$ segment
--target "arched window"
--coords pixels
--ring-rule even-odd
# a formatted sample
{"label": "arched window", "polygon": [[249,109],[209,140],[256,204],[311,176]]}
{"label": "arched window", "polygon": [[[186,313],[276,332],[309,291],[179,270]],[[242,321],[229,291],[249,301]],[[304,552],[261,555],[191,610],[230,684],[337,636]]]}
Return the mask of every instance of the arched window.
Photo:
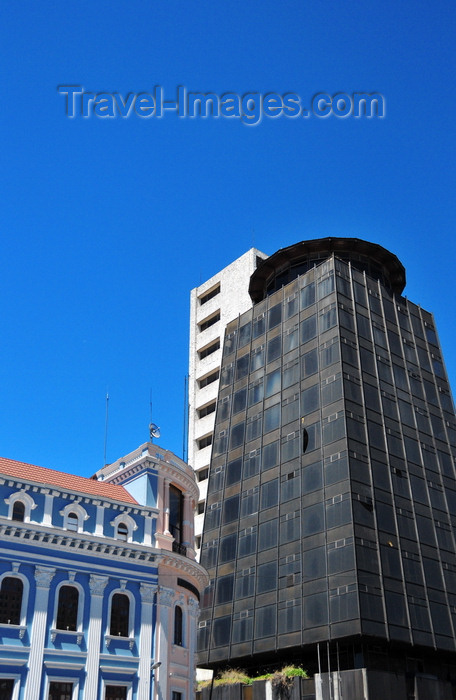
{"label": "arched window", "polygon": [[70,531],[77,532],[78,532],[79,524],[79,519],[77,514],[73,512],[69,512],[66,516],[66,529]]}
{"label": "arched window", "polygon": [[137,525],[135,520],[129,515],[125,513],[119,513],[110,523],[113,528],[113,536],[117,539],[122,541],[131,542],[133,541],[133,532],[137,530]]}
{"label": "arched window", "polygon": [[32,497],[24,491],[20,491],[10,495],[5,501],[8,505],[8,518],[17,522],[30,522],[32,509],[33,510],[37,507]]}
{"label": "arched window", "polygon": [[130,602],[128,595],[121,593],[116,593],[112,596],[111,605],[110,628],[110,636],[116,636],[129,637],[129,624]]}
{"label": "arched window", "polygon": [[25,506],[24,501],[16,500],[13,505],[12,516],[12,520],[15,521],[24,522],[25,516]]}
{"label": "arched window", "polygon": [[75,586],[67,585],[62,585],[59,591],[57,613],[56,628],[60,630],[66,630],[77,631],[79,596],[79,591]]}
{"label": "arched window", "polygon": [[67,530],[73,532],[83,532],[84,523],[89,517],[85,509],[77,502],[70,502],[60,511],[60,515],[63,517],[63,522],[62,527]]}
{"label": "arched window", "polygon": [[174,613],[174,644],[176,645],[183,646],[183,614],[181,606],[175,606]]}
{"label": "arched window", "polygon": [[128,526],[123,522],[120,522],[117,527],[117,539],[119,539],[123,541],[127,541],[128,540],[129,530]]}
{"label": "arched window", "polygon": [[19,625],[21,621],[21,612],[23,592],[24,588],[22,580],[16,577],[4,577],[2,581],[0,592],[0,623],[5,624]]}

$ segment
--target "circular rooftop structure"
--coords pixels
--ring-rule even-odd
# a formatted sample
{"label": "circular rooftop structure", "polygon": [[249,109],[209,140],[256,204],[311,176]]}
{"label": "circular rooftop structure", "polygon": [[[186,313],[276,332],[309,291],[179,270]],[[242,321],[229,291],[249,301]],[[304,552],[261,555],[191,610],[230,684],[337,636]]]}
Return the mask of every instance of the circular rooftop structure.
{"label": "circular rooftop structure", "polygon": [[279,250],[261,263],[250,278],[249,293],[255,304],[333,255],[345,262],[350,262],[351,266],[382,282],[392,293],[401,294],[406,282],[405,269],[397,257],[382,246],[356,238],[337,238],[331,237],[304,241]]}

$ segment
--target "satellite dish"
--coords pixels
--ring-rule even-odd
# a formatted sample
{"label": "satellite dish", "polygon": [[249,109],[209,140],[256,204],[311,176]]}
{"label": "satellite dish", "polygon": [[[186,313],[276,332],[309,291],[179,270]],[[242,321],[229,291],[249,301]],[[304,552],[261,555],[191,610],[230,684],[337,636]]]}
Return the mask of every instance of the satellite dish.
{"label": "satellite dish", "polygon": [[160,429],[156,424],[152,423],[149,426],[150,436],[151,440],[154,438],[159,438],[160,436]]}

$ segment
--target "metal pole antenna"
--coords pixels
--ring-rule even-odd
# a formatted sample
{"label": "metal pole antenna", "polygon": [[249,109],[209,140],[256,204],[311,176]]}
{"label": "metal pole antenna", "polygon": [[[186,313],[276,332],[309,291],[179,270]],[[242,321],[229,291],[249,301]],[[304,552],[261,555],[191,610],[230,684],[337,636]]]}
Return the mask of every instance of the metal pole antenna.
{"label": "metal pole antenna", "polygon": [[107,445],[108,425],[109,403],[109,394],[107,391],[106,396],[106,403],[105,424],[104,449],[104,462],[103,466],[105,466],[107,462],[106,463],[107,455]]}

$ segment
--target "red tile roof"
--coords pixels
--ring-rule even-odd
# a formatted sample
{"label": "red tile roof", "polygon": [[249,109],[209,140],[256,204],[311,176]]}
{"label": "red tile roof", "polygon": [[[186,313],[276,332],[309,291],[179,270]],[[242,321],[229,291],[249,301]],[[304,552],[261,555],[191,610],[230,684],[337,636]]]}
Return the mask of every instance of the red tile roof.
{"label": "red tile roof", "polygon": [[130,503],[137,504],[137,502],[128,492],[123,486],[103,482],[50,469],[0,457],[0,473],[19,479],[29,480],[37,483],[44,487],[51,486],[87,494],[95,496],[113,499]]}

